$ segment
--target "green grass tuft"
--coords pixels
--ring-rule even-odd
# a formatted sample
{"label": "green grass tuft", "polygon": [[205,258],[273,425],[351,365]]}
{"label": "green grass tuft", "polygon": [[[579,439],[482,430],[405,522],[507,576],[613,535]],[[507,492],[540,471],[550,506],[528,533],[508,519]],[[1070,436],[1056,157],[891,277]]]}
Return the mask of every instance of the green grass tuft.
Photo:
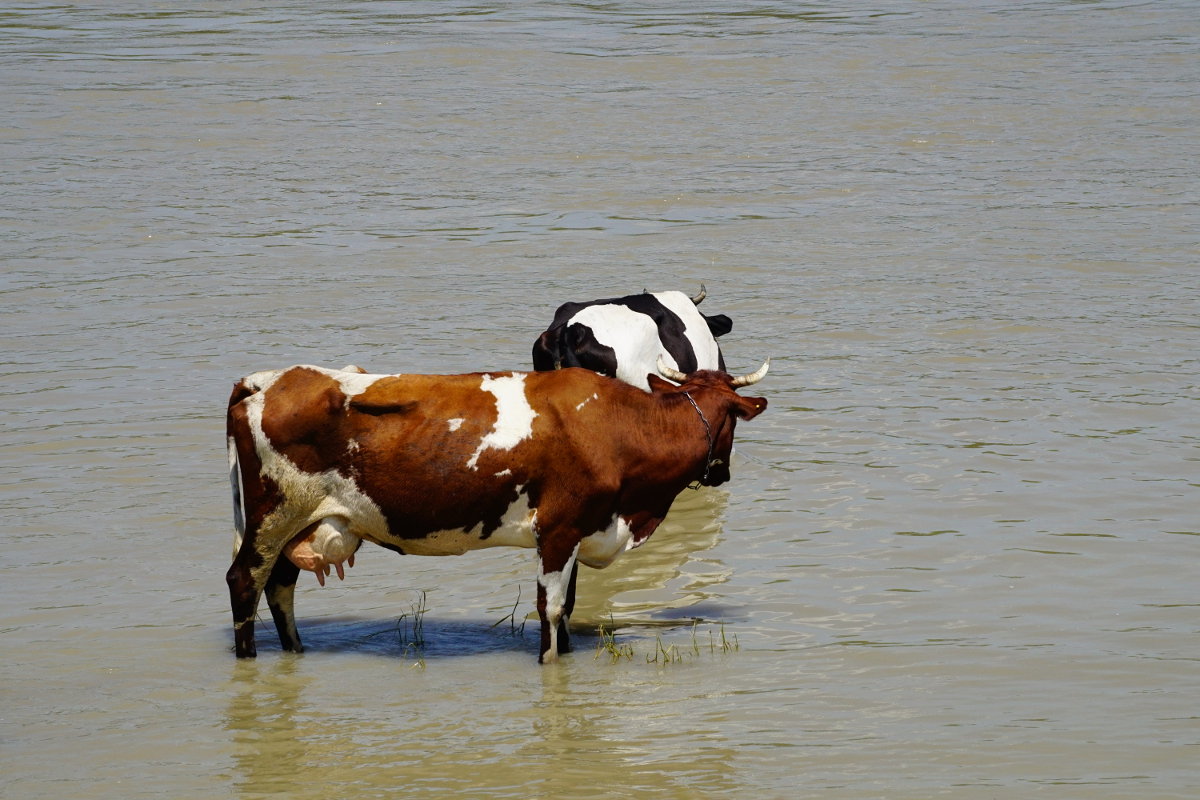
{"label": "green grass tuft", "polygon": [[[693,621],[689,646],[684,647],[663,641],[661,634],[657,635],[652,650],[644,654],[646,663],[659,665],[678,664],[702,657],[706,648],[701,639],[700,620]],[[601,624],[598,629],[599,635],[594,658],[607,654],[612,664],[624,660],[634,661],[636,653],[633,643],[617,641],[614,623],[611,616],[608,625]],[[712,628],[707,630],[707,652],[711,656],[728,654],[741,650],[736,635],[728,638],[723,622],[719,627],[719,641]]]}

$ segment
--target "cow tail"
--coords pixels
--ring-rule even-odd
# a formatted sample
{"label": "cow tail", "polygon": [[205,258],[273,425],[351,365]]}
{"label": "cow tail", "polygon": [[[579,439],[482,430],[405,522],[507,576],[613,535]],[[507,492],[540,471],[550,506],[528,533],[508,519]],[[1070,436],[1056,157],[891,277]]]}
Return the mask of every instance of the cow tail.
{"label": "cow tail", "polygon": [[229,436],[228,443],[228,448],[230,471],[230,479],[233,504],[234,526],[233,556],[236,557],[245,535],[245,509],[240,466],[238,458],[236,444],[233,438]]}
{"label": "cow tail", "polygon": [[247,381],[240,381],[235,386],[229,402],[229,413],[227,419],[227,444],[229,467],[229,477],[231,486],[233,505],[234,527],[233,557],[236,557],[246,533],[246,522],[244,492],[240,462],[238,455],[234,408],[243,400],[255,393],[255,388],[249,385]]}

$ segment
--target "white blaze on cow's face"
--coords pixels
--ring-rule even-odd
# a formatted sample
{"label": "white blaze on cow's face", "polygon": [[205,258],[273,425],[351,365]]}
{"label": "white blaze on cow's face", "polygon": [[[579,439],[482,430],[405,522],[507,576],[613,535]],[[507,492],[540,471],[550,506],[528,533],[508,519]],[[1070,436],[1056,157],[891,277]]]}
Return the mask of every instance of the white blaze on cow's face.
{"label": "white blaze on cow's face", "polygon": [[530,405],[526,397],[524,383],[526,375],[522,373],[516,373],[498,379],[485,374],[481,383],[481,390],[493,394],[496,399],[497,418],[492,430],[481,439],[478,447],[467,463],[468,469],[477,470],[477,462],[483,451],[487,449],[510,450],[522,441],[532,436],[532,423],[537,414]]}

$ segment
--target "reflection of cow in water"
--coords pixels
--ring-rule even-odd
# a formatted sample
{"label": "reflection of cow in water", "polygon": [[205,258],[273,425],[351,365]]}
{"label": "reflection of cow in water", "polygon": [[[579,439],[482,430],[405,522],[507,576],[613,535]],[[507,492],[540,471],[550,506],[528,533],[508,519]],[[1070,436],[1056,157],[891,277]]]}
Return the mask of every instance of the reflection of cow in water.
{"label": "reflection of cow in water", "polygon": [[254,374],[237,383],[230,399],[227,428],[239,545],[228,574],[237,656],[254,657],[254,614],[264,591],[284,650],[302,651],[294,616],[294,588],[301,566],[322,570],[349,558],[362,538],[403,554],[448,555],[491,546],[536,547],[539,556],[538,609],[541,625],[539,660],[550,661],[570,649],[566,622],[574,607],[577,563],[602,568],[652,535],[676,497],[691,482],[715,487],[727,481],[736,420],[755,418],[766,406],[765,399],[739,396],[735,389],[759,382],[768,368],[737,378],[712,370],[685,375],[660,362],[661,371],[680,385],[649,375],[649,393],[580,368],[545,372],[431,376],[373,375],[303,366]]}
{"label": "reflection of cow in water", "polygon": [[[692,618],[691,607],[705,608],[710,595],[707,588],[728,580],[732,570],[720,562],[702,554],[714,548],[720,540],[725,512],[729,502],[729,492],[722,488],[682,492],[655,534],[639,550],[636,558],[620,559],[606,569],[588,571],[577,600],[576,618],[610,624],[639,624]],[[702,617],[707,612],[697,609]]]}

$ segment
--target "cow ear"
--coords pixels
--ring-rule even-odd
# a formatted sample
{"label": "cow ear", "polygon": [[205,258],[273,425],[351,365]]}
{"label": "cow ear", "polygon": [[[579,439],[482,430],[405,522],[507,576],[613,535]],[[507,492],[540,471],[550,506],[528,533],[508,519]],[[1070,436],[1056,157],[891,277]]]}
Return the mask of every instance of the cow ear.
{"label": "cow ear", "polygon": [[647,379],[651,393],[660,393],[669,391],[673,391],[679,389],[676,385],[653,373],[647,373]]}
{"label": "cow ear", "polygon": [[704,315],[705,320],[714,338],[719,337],[730,332],[733,326],[732,321],[727,315]]}
{"label": "cow ear", "polygon": [[760,397],[744,397],[738,396],[737,401],[734,407],[734,413],[740,418],[744,420],[750,420],[757,416],[766,409],[767,403],[767,399]]}

